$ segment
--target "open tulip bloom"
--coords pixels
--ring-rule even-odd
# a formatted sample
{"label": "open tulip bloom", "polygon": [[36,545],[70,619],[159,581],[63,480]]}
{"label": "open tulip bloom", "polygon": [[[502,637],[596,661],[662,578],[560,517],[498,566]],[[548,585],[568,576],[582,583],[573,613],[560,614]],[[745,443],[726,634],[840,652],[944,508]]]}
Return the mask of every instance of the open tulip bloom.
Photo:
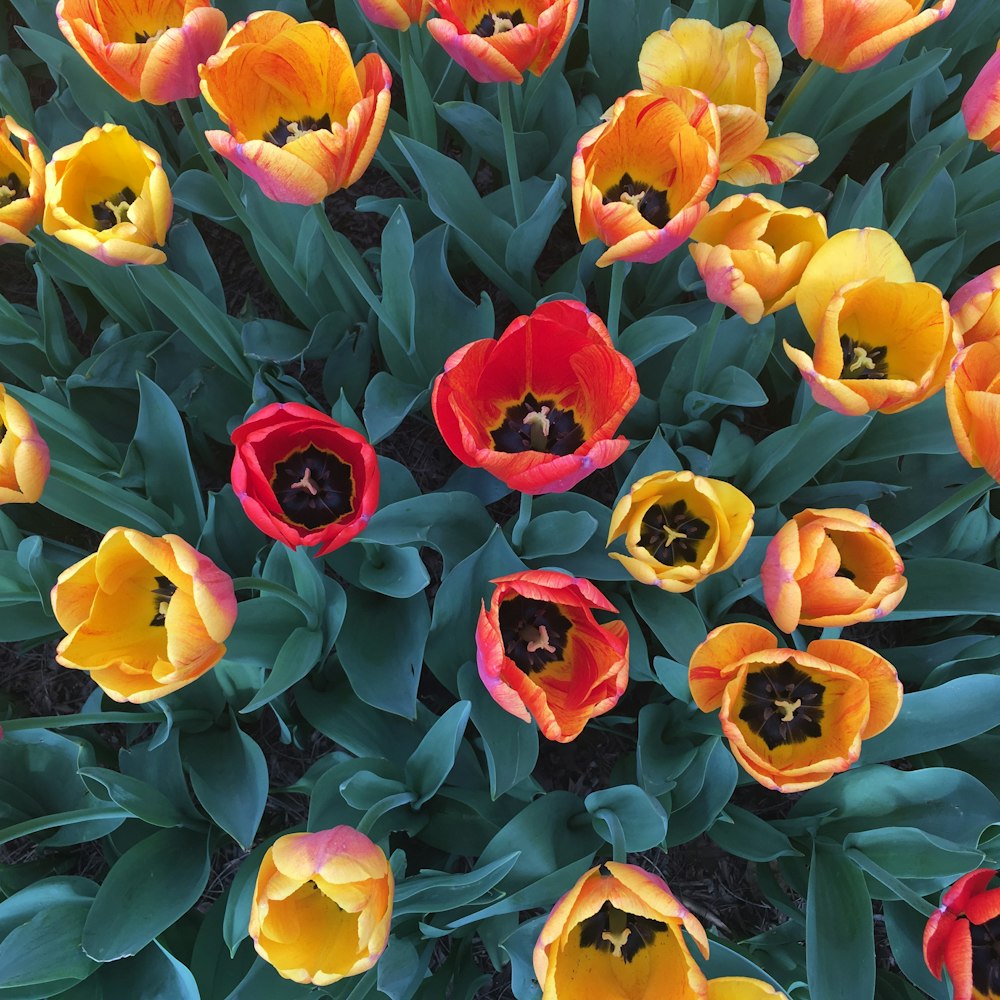
{"label": "open tulip bloom", "polygon": [[15,243],[30,247],[34,245],[28,234],[42,219],[44,203],[45,175],[45,159],[33,135],[16,123],[12,117],[0,118],[0,244]]}
{"label": "open tulip bloom", "polygon": [[1000,41],[997,50],[980,72],[963,98],[961,109],[969,137],[974,140],[980,140],[993,152],[1000,150]]}

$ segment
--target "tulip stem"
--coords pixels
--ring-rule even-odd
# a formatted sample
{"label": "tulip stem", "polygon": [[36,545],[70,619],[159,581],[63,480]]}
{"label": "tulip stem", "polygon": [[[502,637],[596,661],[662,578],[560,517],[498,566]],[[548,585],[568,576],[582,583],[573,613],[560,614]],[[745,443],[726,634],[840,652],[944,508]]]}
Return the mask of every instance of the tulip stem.
{"label": "tulip stem", "polygon": [[437,149],[437,136],[436,121],[433,106],[428,107],[424,98],[429,92],[425,87],[424,91],[418,94],[415,72],[419,72],[414,60],[412,33],[420,30],[412,25],[408,30],[399,32],[400,58],[408,125],[411,138],[433,148]]}
{"label": "tulip stem", "polygon": [[[148,711],[134,712],[101,712],[4,720],[1,724],[4,733],[37,729],[55,730],[82,726],[111,724],[115,723],[144,725],[167,722],[167,718],[162,712]],[[189,719],[208,720],[206,713],[196,710],[180,710],[172,713],[171,720],[175,722]]]}
{"label": "tulip stem", "polygon": [[598,809],[594,814],[594,818],[602,821],[605,825],[611,838],[610,843],[612,847],[612,860],[617,863],[626,863],[627,855],[624,829],[618,816],[609,809]]}
{"label": "tulip stem", "polygon": [[772,125],[772,130],[777,133],[781,124],[801,97],[820,68],[820,63],[814,61],[809,64],[785,99]]}
{"label": "tulip stem", "polygon": [[713,351],[716,334],[725,312],[725,304],[717,303],[714,307],[713,311],[703,334],[693,379],[693,387],[695,391],[704,391],[704,385],[705,373]]}
{"label": "tulip stem", "polygon": [[963,133],[947,147],[941,150],[918,183],[914,187],[888,229],[889,234],[896,237],[904,227],[913,213],[923,200],[938,174],[966,147],[969,141],[967,135]]}
{"label": "tulip stem", "polygon": [[516,226],[520,226],[524,218],[524,209],[517,157],[511,107],[511,91],[513,84],[509,82],[503,82],[498,85],[498,96],[501,121],[503,132],[508,178],[511,189]]}
{"label": "tulip stem", "polygon": [[526,529],[531,520],[532,504],[532,494],[521,493],[520,504],[517,519],[513,527],[511,537],[512,546],[515,550],[520,551]]}
{"label": "tulip stem", "polygon": [[913,538],[967,504],[974,502],[998,485],[996,480],[989,474],[985,474],[952,494],[948,499],[900,531],[892,533],[893,542],[897,546]]}
{"label": "tulip stem", "polygon": [[619,260],[612,263],[608,313],[608,330],[612,342],[617,348],[620,325],[620,319],[624,282],[631,269],[631,263]]}

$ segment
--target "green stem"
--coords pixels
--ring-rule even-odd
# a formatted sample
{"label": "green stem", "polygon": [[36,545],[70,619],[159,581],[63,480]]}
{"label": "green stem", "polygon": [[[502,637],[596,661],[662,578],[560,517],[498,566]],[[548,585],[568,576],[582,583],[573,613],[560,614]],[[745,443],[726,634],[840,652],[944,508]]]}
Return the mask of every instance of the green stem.
{"label": "green stem", "polygon": [[524,534],[531,519],[532,503],[532,494],[521,493],[519,511],[515,524],[512,529],[511,540],[514,549],[519,551],[522,543]]}
{"label": "green stem", "polygon": [[620,318],[624,281],[631,269],[631,263],[618,260],[612,264],[611,279],[608,312],[608,330],[613,344],[617,347],[620,325]]}
{"label": "green stem", "polygon": [[516,225],[520,225],[524,219],[524,207],[517,158],[511,107],[511,89],[514,85],[509,82],[498,83],[498,95],[501,121],[503,132],[508,177],[512,195]]}
{"label": "green stem", "polygon": [[626,863],[627,855],[624,829],[618,816],[612,811],[608,809],[599,809],[594,813],[594,818],[599,819],[605,823],[611,836],[612,854],[612,860],[617,863]]}
{"label": "green stem", "polygon": [[923,176],[910,193],[888,230],[891,236],[897,236],[926,195],[936,177],[965,147],[969,141],[967,136],[963,133],[948,146],[940,152]]}
{"label": "green stem", "polygon": [[417,200],[418,196],[413,190],[402,175],[392,163],[380,152],[376,150],[375,159],[377,163],[393,180],[397,184],[407,197]]}
{"label": "green stem", "polygon": [[811,62],[807,67],[794,86],[792,90],[785,99],[772,125],[772,131],[778,132],[780,126],[796,103],[800,100],[803,94],[820,68],[819,62]]}
{"label": "green stem", "polygon": [[425,145],[437,149],[436,123],[433,116],[433,108],[428,110],[423,99],[423,93],[418,95],[415,76],[417,69],[414,61],[413,44],[411,32],[420,32],[418,28],[412,27],[399,33],[400,51],[400,59],[408,124],[410,136]]}
{"label": "green stem", "polygon": [[892,533],[893,542],[897,546],[915,537],[966,504],[977,500],[997,485],[997,481],[989,474],[985,474],[952,494],[948,499],[900,531]]}
{"label": "green stem", "polygon": [[717,331],[725,312],[725,305],[717,302],[711,315],[701,343],[693,380],[694,391],[704,391],[705,374],[713,349]]}
{"label": "green stem", "polygon": [[[161,723],[167,721],[166,716],[159,712],[140,711],[138,712],[102,712],[72,715],[2,720],[0,725],[5,733],[37,729],[53,730],[83,726],[114,723],[143,725]],[[180,712],[174,713],[174,719],[182,715],[189,714],[193,717],[204,718],[204,713],[192,711],[188,713]]]}
{"label": "green stem", "polygon": [[233,579],[234,590],[256,590],[262,593],[269,593],[287,602],[302,613],[310,627],[314,627],[316,613],[301,597],[298,593],[274,581],[251,577],[239,577]]}

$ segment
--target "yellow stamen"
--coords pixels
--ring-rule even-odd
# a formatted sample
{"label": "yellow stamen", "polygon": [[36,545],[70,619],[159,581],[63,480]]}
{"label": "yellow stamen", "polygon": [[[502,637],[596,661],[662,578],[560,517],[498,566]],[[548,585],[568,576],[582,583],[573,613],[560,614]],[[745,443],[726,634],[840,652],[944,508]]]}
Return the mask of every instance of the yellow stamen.
{"label": "yellow stamen", "polygon": [[513,30],[515,26],[512,19],[492,14],[494,25],[494,34],[497,34]]}
{"label": "yellow stamen", "polygon": [[688,538],[683,532],[673,529],[667,525],[664,525],[662,529],[664,536],[664,542],[665,546],[670,546],[676,541]]}
{"label": "yellow stamen", "polygon": [[103,203],[113,214],[117,223],[121,223],[127,219],[127,212],[130,205],[128,201],[123,200],[115,204],[108,200]]}
{"label": "yellow stamen", "polygon": [[311,478],[311,469],[307,467],[301,479],[291,485],[291,489],[305,489],[312,496],[316,496],[320,492]]}
{"label": "yellow stamen", "polygon": [[159,616],[164,617],[166,616],[169,605],[169,600],[164,600],[159,602],[158,607],[158,612]]}
{"label": "yellow stamen", "polygon": [[535,425],[539,426],[543,436],[547,437],[550,432],[550,422],[548,418],[550,407],[546,406],[542,406],[540,412],[533,411],[528,413],[523,420],[523,424],[530,427]]}
{"label": "yellow stamen", "polygon": [[620,202],[630,205],[636,209],[639,210],[646,192],[641,192],[633,194],[623,191],[619,198]]}
{"label": "yellow stamen", "polygon": [[299,122],[295,121],[288,122],[287,129],[288,133],[291,139],[297,139],[308,133],[311,129],[303,129]]}
{"label": "yellow stamen", "polygon": [[[527,652],[532,653],[541,650],[551,653],[555,653],[556,649],[550,642],[546,626],[538,626],[534,636],[537,636],[527,642]],[[529,629],[528,634],[531,634]]]}
{"label": "yellow stamen", "polygon": [[876,366],[874,361],[867,355],[867,351],[861,347],[853,348],[854,358],[849,367],[850,372],[855,372],[862,368],[866,370],[874,370]]}
{"label": "yellow stamen", "polygon": [[784,713],[780,721],[787,723],[794,720],[796,710],[801,706],[801,699],[797,699],[793,702],[782,700],[775,700],[774,707],[782,709]]}
{"label": "yellow stamen", "polygon": [[602,940],[609,942],[612,946],[612,954],[618,958],[624,958],[622,950],[626,944],[631,934],[631,930],[626,926],[621,932],[605,931],[602,932]]}
{"label": "yellow stamen", "polygon": [[17,191],[5,185],[0,185],[0,208],[5,206],[15,199]]}

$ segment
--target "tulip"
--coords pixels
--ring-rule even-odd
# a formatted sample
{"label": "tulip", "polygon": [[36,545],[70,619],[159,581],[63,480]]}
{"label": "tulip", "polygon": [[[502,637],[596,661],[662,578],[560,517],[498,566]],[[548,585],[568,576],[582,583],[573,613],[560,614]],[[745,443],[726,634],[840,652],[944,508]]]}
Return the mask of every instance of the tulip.
{"label": "tulip", "polygon": [[923,9],[925,0],[792,0],[789,21],[789,35],[802,57],[842,72],[852,72],[868,68],[883,59],[895,46],[949,15],[955,4],[955,0],[938,0],[931,8]]}
{"label": "tulip", "polygon": [[765,113],[767,97],[777,84],[781,71],[781,56],[773,37],[765,28],[740,21],[720,29],[703,19],[676,18],[668,30],[660,30],[647,37],[640,53],[638,67],[643,90],[655,94],[669,94],[671,87],[685,87],[701,92],[718,107],[720,128],[719,179],[740,186],[784,183],[818,156],[818,147],[812,138],[792,132],[769,140]]}
{"label": "tulip", "polygon": [[144,101],[157,105],[197,96],[199,89],[198,66],[217,51],[226,32],[226,18],[224,12],[210,6],[210,0],[59,0],[56,9],[57,22],[64,36],[94,71],[128,101]]}
{"label": "tulip", "polygon": [[618,560],[636,580],[676,593],[689,591],[708,575],[727,569],[740,556],[753,530],[754,506],[747,496],[728,483],[696,475],[688,471],[675,472],[665,471],[639,479],[616,505],[611,518],[608,544],[623,534],[629,555],[610,552],[611,558]]}
{"label": "tulip", "polygon": [[998,43],[997,50],[984,66],[963,98],[961,109],[969,138],[975,140],[981,140],[993,152],[1000,150],[1000,43]]}
{"label": "tulip", "polygon": [[946,401],[952,430],[960,453],[973,468],[983,468],[996,479],[1000,479],[1000,338],[971,344],[957,355],[946,381]]}
{"label": "tulip", "polygon": [[706,294],[712,301],[729,306],[749,323],[755,324],[765,317],[793,303],[802,273],[814,254],[827,240],[824,216],[805,208],[788,209],[755,193],[747,195],[735,195],[720,202],[693,230],[690,252],[706,284]]}
{"label": "tulip", "polygon": [[916,282],[908,260],[891,236],[882,230],[866,229],[839,232],[815,253],[800,279],[795,303],[815,346],[812,356],[784,342],[785,353],[801,371],[818,403],[843,414],[859,415],[872,410],[893,413],[908,409],[942,389],[954,351],[950,310],[939,289],[930,284]]}
{"label": "tulip", "polygon": [[172,216],[173,203],[166,174],[162,168],[159,154],[144,143],[133,138],[123,126],[107,124],[89,130],[80,141],[57,150],[46,168],[43,226],[45,232],[109,265],[140,264],[159,264],[165,262],[166,254],[152,246],[164,244]]}
{"label": "tulip", "polygon": [[429,0],[439,16],[427,21],[427,30],[456,62],[480,83],[505,82],[522,83],[525,71],[541,76],[555,59],[565,44],[576,18],[579,0],[532,0],[517,7],[491,8],[473,0]]}
{"label": "tulip", "polygon": [[394,887],[393,875],[383,851],[365,835],[345,825],[328,830],[283,835],[267,850],[259,869],[251,906],[249,932],[257,952],[285,978],[299,983],[325,986],[372,969],[385,948],[389,937]]}
{"label": "tulip", "polygon": [[366,527],[378,504],[380,476],[375,451],[361,435],[316,409],[297,403],[272,403],[251,416],[233,431],[231,438],[236,448],[231,473],[232,487],[249,519],[265,534],[291,547],[320,545],[317,555],[324,555],[346,544]]}
{"label": "tulip", "polygon": [[466,465],[484,468],[512,488],[532,495],[569,490],[593,471],[610,465],[628,448],[628,438],[613,436],[640,394],[634,368],[626,356],[614,349],[604,323],[580,302],[559,299],[539,305],[530,315],[516,318],[498,339],[477,340],[459,349],[446,362],[433,387],[432,411],[446,445]]}
{"label": "tulip", "polygon": [[708,984],[708,1000],[787,1000],[785,995],[762,981],[743,977],[725,977],[711,980]]}
{"label": "tulip", "polygon": [[[27,234],[41,221],[44,204],[45,176],[45,159],[33,135],[18,125],[12,117],[0,118],[0,244],[15,243],[30,247],[34,244]],[[14,143],[12,136],[19,141]]]}
{"label": "tulip", "polygon": [[50,471],[49,448],[39,433],[33,421],[20,403],[6,392],[6,387],[0,384],[0,505],[8,503],[35,503],[41,496]]}
{"label": "tulip", "polygon": [[407,31],[413,24],[422,25],[432,10],[430,0],[357,0],[365,18],[375,24],[399,31]]}
{"label": "tulip", "polygon": [[865,646],[845,640],[814,640],[805,651],[780,648],[769,630],[750,624],[730,624],[714,629],[692,655],[689,668],[689,681],[693,698],[703,712],[718,711],[723,732],[738,763],[762,786],[790,794],[820,785],[834,774],[848,769],[859,756],[862,739],[877,735],[891,724],[901,708],[902,689],[892,664]]}
{"label": "tulip", "polygon": [[970,344],[1000,337],[1000,267],[994,267],[961,286],[950,299],[950,307],[956,344],[959,349]]}
{"label": "tulip", "polygon": [[200,67],[202,93],[230,131],[211,130],[205,134],[213,149],[257,182],[266,196],[276,201],[306,205],[321,202],[331,193],[355,183],[369,166],[381,137],[389,111],[391,75],[385,62],[373,52],[363,57],[355,67],[347,42],[338,30],[316,21],[302,24],[278,11],[259,11],[233,27],[223,41],[221,50]]}
{"label": "tulip", "polygon": [[761,571],[765,603],[778,628],[789,634],[800,624],[822,627],[846,626],[881,618],[898,606],[906,591],[903,564],[888,533],[869,517],[848,509],[835,508],[822,510],[808,509],[798,514],[780,529],[768,546]]}
{"label": "tulip", "polygon": [[527,722],[533,717],[546,739],[566,743],[578,737],[589,719],[613,709],[628,682],[628,627],[620,620],[598,625],[592,610],[617,611],[590,582],[560,572],[531,570],[497,578],[488,612],[483,601],[476,631],[477,660],[480,676],[494,700],[505,710]]}
{"label": "tulip", "polygon": [[232,580],[211,561],[178,536],[170,534],[157,538],[129,528],[115,527],[106,534],[96,552],[60,573],[51,595],[54,615],[67,634],[56,648],[56,661],[66,667],[90,671],[94,681],[115,701],[141,703],[160,698],[196,680],[220,660],[226,649],[224,642],[234,626],[237,610]]}
{"label": "tulip", "polygon": [[660,97],[635,90],[617,100],[602,124],[587,132],[579,141],[572,165],[572,198],[578,235],[583,244],[597,237],[610,247],[596,262],[601,267],[618,260],[656,263],[685,241],[708,210],[706,199],[715,186],[719,175],[719,117],[715,106],[702,94],[682,87],[666,88]]}
{"label": "tulip", "polygon": [[953,1000],[991,1000],[1000,994],[1000,957],[995,944],[1000,937],[1000,890],[986,888],[998,872],[990,868],[982,868],[963,876],[943,894],[941,903],[926,925],[923,937],[923,952],[926,965],[935,977],[940,980],[943,970],[947,970],[953,986]]}
{"label": "tulip", "polygon": [[681,930],[685,930],[706,958],[708,954],[708,939],[700,922],[681,904],[661,878],[631,864],[607,862],[586,872],[554,906],[539,935],[532,955],[535,975],[542,989],[542,1000],[583,1000],[587,998],[642,1000],[706,1000],[709,986],[690,950]]}

